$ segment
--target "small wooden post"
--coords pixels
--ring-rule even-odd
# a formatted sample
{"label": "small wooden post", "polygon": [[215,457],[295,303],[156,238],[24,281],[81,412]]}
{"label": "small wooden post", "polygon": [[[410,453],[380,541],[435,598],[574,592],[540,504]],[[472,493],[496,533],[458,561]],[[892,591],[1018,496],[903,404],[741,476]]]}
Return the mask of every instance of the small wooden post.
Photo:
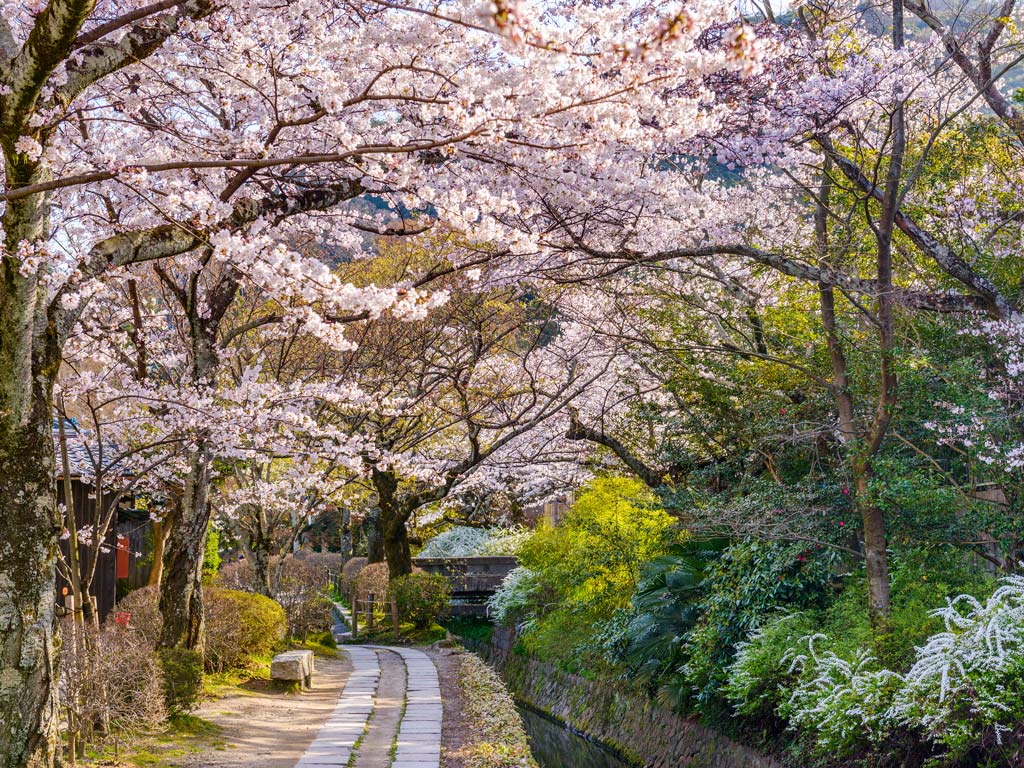
{"label": "small wooden post", "polygon": [[351,602],[351,634],[353,639],[357,639],[358,635],[358,591],[353,588]]}
{"label": "small wooden post", "polygon": [[400,627],[398,607],[396,598],[392,595],[391,600],[391,613],[394,630],[395,638],[396,641],[400,639]]}
{"label": "small wooden post", "polygon": [[375,597],[375,593],[369,593],[368,597],[369,597],[367,609],[367,623],[368,629],[372,631],[374,627],[374,617]]}

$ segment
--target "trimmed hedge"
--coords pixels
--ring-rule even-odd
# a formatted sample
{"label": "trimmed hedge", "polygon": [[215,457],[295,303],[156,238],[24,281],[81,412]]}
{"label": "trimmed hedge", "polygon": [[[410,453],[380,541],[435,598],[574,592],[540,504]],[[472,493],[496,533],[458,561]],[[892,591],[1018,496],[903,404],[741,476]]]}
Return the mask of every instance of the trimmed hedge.
{"label": "trimmed hedge", "polygon": [[261,661],[272,654],[285,637],[287,626],[285,611],[276,601],[258,594],[214,587],[204,589],[204,600],[206,620],[206,668],[216,671],[235,668],[245,668]]}

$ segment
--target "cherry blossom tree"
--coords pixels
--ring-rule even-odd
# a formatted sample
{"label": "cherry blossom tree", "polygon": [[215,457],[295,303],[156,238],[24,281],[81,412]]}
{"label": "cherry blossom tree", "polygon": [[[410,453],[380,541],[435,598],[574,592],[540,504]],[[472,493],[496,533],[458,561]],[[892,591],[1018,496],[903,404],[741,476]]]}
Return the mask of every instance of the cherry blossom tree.
{"label": "cherry blossom tree", "polygon": [[[50,403],[63,347],[83,307],[109,280],[139,264],[178,257],[194,268],[180,295],[195,319],[190,337],[196,398],[206,403],[215,348],[214,326],[238,280],[252,283],[279,300],[303,298],[289,315],[338,345],[345,319],[419,301],[414,286],[349,286],[332,279],[329,268],[284,246],[294,231],[316,228],[340,248],[353,243],[352,232],[381,225],[365,208],[344,205],[357,197],[394,197],[409,211],[428,203],[435,215],[519,253],[536,242],[501,225],[501,216],[530,219],[538,209],[536,186],[564,185],[551,171],[593,153],[581,170],[598,172],[601,183],[616,183],[615,146],[638,162],[654,136],[689,133],[707,121],[705,105],[690,96],[691,75],[710,70],[750,70],[759,54],[751,30],[728,21],[729,9],[707,0],[663,16],[655,3],[632,5],[630,14],[602,3],[528,4],[354,0],[331,4],[163,0],[146,5],[126,0],[52,0],[5,4],[0,22],[0,139],[4,154],[3,275],[0,291],[0,500],[6,537],[0,574],[0,614],[11,617],[3,635],[0,715],[5,723],[0,749],[7,765],[50,765],[55,749],[53,578],[58,520],[54,498]],[[211,449],[207,435],[197,436],[182,496],[183,521],[167,552],[193,548],[206,505]],[[229,277],[216,285],[195,275],[212,264]],[[166,642],[196,644],[202,637],[186,631]]]}

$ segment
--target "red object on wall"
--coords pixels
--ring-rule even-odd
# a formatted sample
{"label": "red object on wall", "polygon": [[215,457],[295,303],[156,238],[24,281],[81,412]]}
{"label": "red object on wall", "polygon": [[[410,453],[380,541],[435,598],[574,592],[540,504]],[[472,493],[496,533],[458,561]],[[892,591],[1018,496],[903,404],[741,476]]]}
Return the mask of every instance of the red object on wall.
{"label": "red object on wall", "polygon": [[122,535],[118,535],[116,546],[116,579],[128,578],[129,574],[129,540],[127,536]]}

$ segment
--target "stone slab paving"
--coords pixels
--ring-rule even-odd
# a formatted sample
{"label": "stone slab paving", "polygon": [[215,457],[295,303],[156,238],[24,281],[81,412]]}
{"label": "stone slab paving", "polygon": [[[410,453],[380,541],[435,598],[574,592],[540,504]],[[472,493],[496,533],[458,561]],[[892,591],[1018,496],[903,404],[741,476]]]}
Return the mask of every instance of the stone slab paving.
{"label": "stone slab paving", "polygon": [[354,752],[359,753],[355,746],[366,730],[368,722],[372,731],[374,723],[372,719],[381,678],[381,665],[376,652],[392,652],[401,658],[406,670],[405,709],[396,735],[394,760],[378,768],[440,768],[441,734],[443,708],[436,666],[426,654],[417,649],[350,645],[343,648],[351,659],[353,671],[334,711],[295,768],[340,768],[348,765]]}
{"label": "stone slab paving", "polygon": [[374,701],[380,677],[380,667],[377,655],[372,649],[356,646],[344,648],[351,661],[353,669],[335,709],[294,768],[339,768],[348,764],[356,743],[363,734],[374,705]]}
{"label": "stone slab paving", "polygon": [[427,655],[419,650],[395,647],[390,649],[401,656],[406,665],[407,675],[406,710],[397,736],[395,759],[390,768],[440,768],[441,734],[443,709],[436,667]]}

